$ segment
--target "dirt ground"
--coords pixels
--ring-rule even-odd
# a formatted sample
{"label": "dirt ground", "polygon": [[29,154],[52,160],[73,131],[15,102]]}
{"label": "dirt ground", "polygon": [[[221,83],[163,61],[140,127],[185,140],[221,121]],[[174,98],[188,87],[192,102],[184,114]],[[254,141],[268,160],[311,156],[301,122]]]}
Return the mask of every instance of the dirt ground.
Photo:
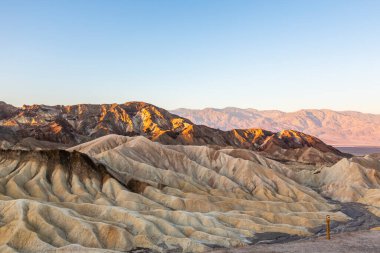
{"label": "dirt ground", "polygon": [[332,235],[331,240],[327,240],[324,236],[299,240],[285,243],[267,244],[258,244],[242,248],[228,249],[224,249],[212,251],[209,253],[277,253],[292,253],[296,252],[305,253],[321,252],[326,253],[330,252],[337,253],[380,253],[380,231],[358,231],[356,232],[349,232]]}

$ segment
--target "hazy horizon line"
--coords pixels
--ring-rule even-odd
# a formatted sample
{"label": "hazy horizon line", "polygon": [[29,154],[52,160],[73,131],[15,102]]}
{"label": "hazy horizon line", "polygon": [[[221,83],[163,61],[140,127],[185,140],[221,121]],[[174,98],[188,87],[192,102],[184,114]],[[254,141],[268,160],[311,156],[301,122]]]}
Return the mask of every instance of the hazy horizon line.
{"label": "hazy horizon line", "polygon": [[295,113],[300,111],[304,111],[315,110],[322,111],[345,112],[356,112],[364,114],[379,115],[380,117],[380,113],[366,112],[358,110],[351,109],[341,110],[343,109],[321,108],[302,108],[293,110],[275,109],[260,109],[253,107],[246,107],[230,106],[232,105],[222,107],[218,107],[208,106],[199,108],[189,107],[177,107],[170,109],[164,106],[158,105],[154,103],[140,100],[130,100],[123,102],[111,102],[113,103],[106,102],[94,103],[90,102],[66,104],[62,103],[53,104],[37,103],[29,103],[17,104],[9,103],[5,100],[0,100],[0,101],[15,107],[19,107],[35,105],[56,106],[61,106],[84,105],[101,105],[122,104],[134,102],[140,102],[150,104],[164,109],[168,111],[186,110],[199,111],[210,109],[218,110],[233,109],[245,110],[268,111],[273,111],[285,113]]}

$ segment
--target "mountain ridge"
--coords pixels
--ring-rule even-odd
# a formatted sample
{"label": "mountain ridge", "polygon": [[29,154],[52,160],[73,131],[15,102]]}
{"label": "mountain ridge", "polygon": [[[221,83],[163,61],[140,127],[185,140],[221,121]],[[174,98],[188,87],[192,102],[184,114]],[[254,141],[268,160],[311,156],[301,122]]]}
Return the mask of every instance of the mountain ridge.
{"label": "mountain ridge", "polygon": [[203,124],[208,126],[225,130],[236,128],[244,128],[251,127],[264,128],[270,131],[278,131],[282,129],[291,129],[315,136],[325,142],[337,146],[380,146],[380,115],[368,113],[364,113],[352,111],[336,111],[328,109],[304,109],[293,112],[285,112],[277,110],[259,110],[250,108],[246,109],[242,109],[234,107],[228,107],[220,109],[216,108],[194,109],[179,109],[171,110],[171,112],[187,118],[197,124]]}
{"label": "mountain ridge", "polygon": [[10,148],[23,142],[25,147],[34,145],[42,147],[57,144],[65,145],[65,148],[85,142],[109,134],[115,134],[129,136],[142,135],[151,140],[165,144],[178,145],[202,145],[231,146],[237,148],[245,148],[260,151],[265,151],[278,156],[287,149],[302,149],[313,148],[314,157],[323,157],[319,152],[337,155],[334,162],[343,154],[331,146],[327,145],[317,138],[297,131],[289,130],[283,130],[279,132],[273,132],[262,129],[251,128],[247,129],[237,129],[225,131],[202,125],[198,125],[187,119],[173,114],[166,110],[144,102],[127,102],[123,104],[83,104],[66,106],[62,105],[53,106],[41,105],[25,105],[19,108],[4,104],[0,105],[2,113],[0,120],[0,134],[1,146]]}

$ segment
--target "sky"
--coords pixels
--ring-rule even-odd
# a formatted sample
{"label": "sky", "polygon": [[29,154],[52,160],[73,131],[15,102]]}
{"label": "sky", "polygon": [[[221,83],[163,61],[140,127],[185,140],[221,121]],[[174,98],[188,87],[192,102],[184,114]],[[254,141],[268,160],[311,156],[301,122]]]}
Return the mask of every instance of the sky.
{"label": "sky", "polygon": [[380,114],[380,1],[370,0],[320,0],[316,1],[254,0],[191,0],[187,1],[141,0],[120,1],[74,0],[47,1],[35,0],[0,0],[0,100],[14,105],[35,104],[122,103],[129,101],[145,101],[167,109],[183,108],[234,107],[293,111],[301,109],[317,109],[352,110]]}

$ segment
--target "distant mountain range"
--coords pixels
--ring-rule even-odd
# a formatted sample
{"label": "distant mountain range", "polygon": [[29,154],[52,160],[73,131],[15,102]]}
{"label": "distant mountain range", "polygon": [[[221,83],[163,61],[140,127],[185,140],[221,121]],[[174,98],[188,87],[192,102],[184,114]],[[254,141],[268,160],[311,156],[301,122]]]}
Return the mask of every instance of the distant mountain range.
{"label": "distant mountain range", "polygon": [[328,144],[336,146],[380,146],[380,115],[349,111],[315,110],[302,110],[290,113],[274,110],[268,110],[244,109],[229,107],[222,109],[208,108],[199,110],[187,109],[182,108],[170,111],[173,113],[186,118],[197,124],[206,125],[210,127],[217,128],[224,130],[254,128],[263,128],[272,131],[280,131],[283,129],[291,129],[315,136]]}

